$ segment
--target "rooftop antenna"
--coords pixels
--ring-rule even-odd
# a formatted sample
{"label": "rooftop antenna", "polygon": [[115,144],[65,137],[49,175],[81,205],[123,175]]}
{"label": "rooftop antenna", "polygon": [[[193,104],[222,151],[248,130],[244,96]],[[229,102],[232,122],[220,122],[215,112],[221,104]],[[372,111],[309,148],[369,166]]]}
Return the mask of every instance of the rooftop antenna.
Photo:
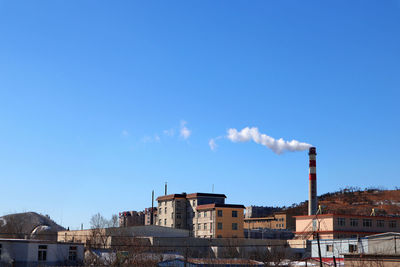
{"label": "rooftop antenna", "polygon": [[167,182],[165,182],[165,195],[167,195]]}

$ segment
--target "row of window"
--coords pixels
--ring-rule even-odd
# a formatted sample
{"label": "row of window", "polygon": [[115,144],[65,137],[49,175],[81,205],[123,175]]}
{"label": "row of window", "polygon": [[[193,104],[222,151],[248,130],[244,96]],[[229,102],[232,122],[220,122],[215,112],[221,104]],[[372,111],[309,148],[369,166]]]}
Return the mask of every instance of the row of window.
{"label": "row of window", "polygon": [[[362,219],[362,226],[365,227],[372,227],[373,223],[373,220],[371,219]],[[359,219],[356,219],[350,218],[350,226],[354,227],[358,227],[359,225]],[[337,218],[337,225],[340,226],[346,226],[346,222],[345,218]],[[393,220],[387,222],[389,228],[396,228],[397,226],[397,221]],[[376,220],[376,226],[381,228],[385,227],[385,221],[383,220]]]}
{"label": "row of window", "polygon": [[[357,245],[355,244],[349,244],[348,249],[349,253],[357,252]],[[326,251],[329,252],[333,252],[333,245],[326,245]]]}
{"label": "row of window", "polygon": [[[207,223],[202,224],[200,223],[198,224],[197,225],[197,230],[208,230],[208,225]],[[218,230],[222,230],[223,228],[223,223],[219,222],[217,224],[217,228]],[[232,230],[238,230],[238,223],[232,223]],[[210,231],[212,228],[212,223],[209,224],[210,226]],[[193,226],[193,229],[195,229],[195,223]]]}

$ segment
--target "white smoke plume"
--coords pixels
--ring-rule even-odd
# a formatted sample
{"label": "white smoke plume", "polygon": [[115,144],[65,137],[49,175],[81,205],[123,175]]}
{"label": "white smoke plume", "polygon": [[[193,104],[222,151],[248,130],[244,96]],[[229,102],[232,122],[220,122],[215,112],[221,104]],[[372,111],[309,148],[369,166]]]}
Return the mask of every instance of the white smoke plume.
{"label": "white smoke plume", "polygon": [[301,151],[306,150],[312,146],[310,144],[297,141],[297,140],[286,141],[281,138],[277,140],[265,134],[261,134],[258,129],[259,128],[253,127],[251,128],[247,127],[239,131],[236,129],[232,128],[227,131],[227,138],[233,142],[243,142],[254,141],[255,143],[263,145],[269,148],[278,155],[288,151],[292,152],[297,151]]}

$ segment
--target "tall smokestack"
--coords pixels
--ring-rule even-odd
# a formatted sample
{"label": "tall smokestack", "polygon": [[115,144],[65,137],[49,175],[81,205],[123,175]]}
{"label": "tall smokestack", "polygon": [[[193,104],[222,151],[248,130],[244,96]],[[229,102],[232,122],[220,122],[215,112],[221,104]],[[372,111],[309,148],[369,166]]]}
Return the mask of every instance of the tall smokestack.
{"label": "tall smokestack", "polygon": [[317,204],[318,206],[317,199],[317,191],[316,170],[316,148],[314,147],[310,147],[309,150],[309,194],[308,211],[308,215],[315,215],[317,211]]}

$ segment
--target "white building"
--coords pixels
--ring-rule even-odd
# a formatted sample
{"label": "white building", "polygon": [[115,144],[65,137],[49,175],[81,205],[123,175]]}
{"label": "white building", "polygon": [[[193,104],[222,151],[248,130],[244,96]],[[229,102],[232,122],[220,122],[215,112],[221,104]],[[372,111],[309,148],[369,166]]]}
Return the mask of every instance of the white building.
{"label": "white building", "polygon": [[63,243],[52,241],[21,239],[0,239],[0,266],[15,266],[19,267],[44,266],[75,266],[83,263],[84,257],[84,248],[83,244],[77,243]]}

